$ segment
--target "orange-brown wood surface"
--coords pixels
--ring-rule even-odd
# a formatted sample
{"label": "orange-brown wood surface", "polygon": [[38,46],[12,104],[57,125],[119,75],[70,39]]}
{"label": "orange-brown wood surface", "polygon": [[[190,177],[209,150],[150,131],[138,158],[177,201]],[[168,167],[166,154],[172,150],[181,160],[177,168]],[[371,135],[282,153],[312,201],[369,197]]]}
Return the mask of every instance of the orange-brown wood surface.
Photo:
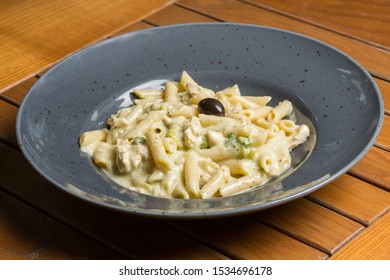
{"label": "orange-brown wood surface", "polygon": [[385,115],[381,131],[377,139],[376,144],[378,146],[385,150],[390,151],[390,116]]}
{"label": "orange-brown wood surface", "polygon": [[255,221],[244,218],[232,219],[213,221],[202,221],[198,222],[188,221],[174,223],[178,228],[182,230],[212,247],[235,259],[324,259],[327,255],[320,251],[262,224],[260,224]]}
{"label": "orange-brown wood surface", "polygon": [[[271,225],[287,233],[297,239],[305,242],[320,250],[325,252],[330,255],[332,254],[351,239],[363,229],[363,226],[341,215],[305,199],[301,199],[270,210],[264,211],[256,215],[259,220]],[[290,222],[295,220],[295,223]]]}
{"label": "orange-brown wood surface", "polygon": [[390,190],[390,153],[382,149],[375,147],[373,147],[365,156],[362,160],[355,165],[351,170],[351,173],[361,177],[366,180],[370,182],[378,185],[385,189]]}
{"label": "orange-brown wood surface", "polygon": [[68,1],[54,0],[50,1],[40,0],[32,1],[0,1],[1,20],[0,25],[0,74],[0,92],[16,82],[32,75],[38,71],[53,64],[73,52],[104,37],[109,33],[115,31],[152,13],[172,2],[165,0],[154,0],[150,1],[136,0],[131,1],[123,0],[112,1],[102,0],[88,0],[82,1],[72,0]]}
{"label": "orange-brown wood surface", "polygon": [[390,29],[390,3],[385,0],[362,0],[358,1],[350,0],[337,1],[331,0],[321,0],[320,2],[315,0],[305,1],[284,0],[280,1],[264,0],[248,0],[248,2],[259,4],[263,7],[271,9],[291,16],[300,20],[306,21],[325,28],[367,41],[388,49],[390,48],[390,38],[387,36]]}
{"label": "orange-brown wood surface", "polygon": [[349,175],[343,175],[332,183],[308,196],[310,199],[326,207],[344,215],[366,226],[372,223],[380,216],[389,210],[390,193],[366,182]]}
{"label": "orange-brown wood surface", "polygon": [[11,102],[17,106],[21,103],[24,97],[27,93],[28,91],[38,79],[38,78],[34,76],[23,82],[22,82],[16,86],[9,89],[3,92],[0,96],[4,97],[4,99],[10,102]]}
{"label": "orange-brown wood surface", "polygon": [[385,113],[388,115],[390,115],[390,82],[378,79],[376,79],[376,82],[382,94],[383,100],[384,101]]}
{"label": "orange-brown wood surface", "polygon": [[375,260],[381,259],[390,260],[390,212],[389,212],[382,217],[372,226],[365,230],[362,234],[358,236],[344,247],[332,257],[332,259],[347,260],[345,259],[354,260],[364,260],[368,259]]}
{"label": "orange-brown wood surface", "polygon": [[212,0],[208,1],[200,0],[182,0],[178,3],[187,8],[192,9],[203,14],[211,15],[215,18],[225,21],[246,23],[262,25],[274,27],[300,33],[318,39],[335,47],[343,51],[360,62],[362,65],[368,69],[376,76],[390,80],[390,70],[388,66],[390,63],[390,56],[389,51],[376,48],[345,36],[343,36],[333,32],[299,20],[284,16],[280,14],[262,8],[254,9],[253,5],[248,4],[240,1],[232,0]]}
{"label": "orange-brown wood surface", "polygon": [[[390,83],[390,48],[389,1],[344,1],[326,0],[321,2],[310,0],[295,1],[247,0],[160,0],[110,1],[104,0],[86,1],[33,0],[29,1],[0,1],[0,240],[0,259],[313,259],[390,259]],[[145,28],[182,23],[219,21],[236,22],[269,26],[297,32],[318,39],[339,49],[353,58],[370,72],[382,93],[385,111],[384,122],[374,147],[348,172],[329,184],[305,197],[269,210],[240,217],[192,221],[160,220],[134,216],[89,204],[55,187],[34,170],[19,151],[15,135],[15,124],[18,108],[27,92],[52,65],[80,49],[100,40]]]}

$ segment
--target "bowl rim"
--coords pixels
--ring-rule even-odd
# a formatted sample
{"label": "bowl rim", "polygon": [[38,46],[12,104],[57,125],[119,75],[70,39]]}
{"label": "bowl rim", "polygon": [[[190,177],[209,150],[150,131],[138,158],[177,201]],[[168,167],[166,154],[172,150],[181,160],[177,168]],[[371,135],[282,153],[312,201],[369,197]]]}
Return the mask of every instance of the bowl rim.
{"label": "bowl rim", "polygon": [[[188,212],[174,212],[164,211],[157,209],[143,210],[134,209],[124,206],[104,202],[94,199],[93,196],[86,196],[76,192],[56,181],[42,170],[38,164],[30,156],[23,144],[23,138],[21,128],[21,124],[23,120],[23,115],[27,106],[31,94],[39,84],[39,80],[30,88],[19,107],[16,119],[16,136],[18,144],[23,155],[38,173],[52,184],[75,197],[84,201],[106,208],[125,213],[133,214],[146,217],[183,219],[200,218],[216,218],[246,214],[274,207],[307,195],[329,183],[345,173],[363,158],[363,157],[373,145],[380,132],[384,118],[384,105],[382,95],[378,86],[371,75],[365,68],[349,55],[327,43],[309,36],[283,29],[260,25],[240,23],[212,22],[203,22],[199,23],[190,23],[161,26],[145,29],[138,30],[112,37],[90,44],[73,53],[51,67],[41,78],[47,76],[59,66],[64,64],[76,56],[103,44],[110,44],[110,42],[125,39],[135,34],[158,32],[165,29],[193,27],[222,26],[249,28],[278,32],[294,36],[317,43],[339,54],[344,57],[362,71],[372,85],[374,89],[373,93],[378,100],[378,122],[370,139],[362,150],[347,164],[329,177],[315,183],[311,182],[307,188],[302,191],[289,196],[283,197],[277,200],[270,201],[259,204],[257,203],[242,205],[238,208],[222,209],[210,211]],[[164,198],[152,198],[157,199],[163,199],[173,201],[181,201],[184,199]],[[223,198],[214,198],[217,199],[225,199]]]}

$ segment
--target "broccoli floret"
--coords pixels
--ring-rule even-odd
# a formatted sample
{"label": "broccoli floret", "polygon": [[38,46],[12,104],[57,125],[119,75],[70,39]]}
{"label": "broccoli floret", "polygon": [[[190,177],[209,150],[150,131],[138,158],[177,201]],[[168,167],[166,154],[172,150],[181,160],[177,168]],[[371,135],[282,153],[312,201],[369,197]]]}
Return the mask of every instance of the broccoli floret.
{"label": "broccoli floret", "polygon": [[251,144],[251,140],[249,138],[245,137],[238,137],[238,142],[242,144],[244,146],[242,147],[248,148]]}
{"label": "broccoli floret", "polygon": [[241,137],[236,137],[238,136],[234,133],[230,133],[228,136],[226,141],[225,142],[225,146],[227,147],[229,146],[238,151],[238,149],[239,151],[242,147],[247,148],[251,145],[251,141],[249,138],[240,136]]}
{"label": "broccoli floret", "polygon": [[145,136],[138,136],[134,138],[131,142],[132,145],[136,145],[140,144],[145,145],[147,144],[147,140]]}

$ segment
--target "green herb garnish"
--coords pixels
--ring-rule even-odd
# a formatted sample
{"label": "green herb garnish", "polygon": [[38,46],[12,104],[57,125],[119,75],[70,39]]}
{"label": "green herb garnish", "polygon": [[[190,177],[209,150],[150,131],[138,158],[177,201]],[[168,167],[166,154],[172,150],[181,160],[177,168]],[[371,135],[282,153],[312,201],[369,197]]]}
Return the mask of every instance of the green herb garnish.
{"label": "green herb garnish", "polygon": [[225,147],[227,147],[229,146],[238,151],[242,148],[242,147],[247,148],[251,145],[251,141],[249,138],[240,136],[241,137],[236,137],[238,136],[234,133],[230,133],[228,136],[226,141],[225,142]]}
{"label": "green herb garnish", "polygon": [[136,145],[140,144],[145,145],[147,144],[147,140],[145,136],[138,136],[134,138],[131,142],[132,145]]}
{"label": "green herb garnish", "polygon": [[251,144],[251,140],[249,138],[245,137],[238,137],[238,142],[244,146],[242,147],[248,148]]}
{"label": "green herb garnish", "polygon": [[209,144],[206,137],[204,136],[202,136],[202,142],[200,144],[200,149],[206,149],[210,148],[209,145]]}

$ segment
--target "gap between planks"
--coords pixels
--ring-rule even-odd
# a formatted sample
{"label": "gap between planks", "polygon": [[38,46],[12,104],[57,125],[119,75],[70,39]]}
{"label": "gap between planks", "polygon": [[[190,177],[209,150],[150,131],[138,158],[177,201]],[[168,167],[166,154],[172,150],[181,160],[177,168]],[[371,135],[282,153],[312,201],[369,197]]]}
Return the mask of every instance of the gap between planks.
{"label": "gap between planks", "polygon": [[88,235],[76,228],[66,223],[42,209],[36,207],[27,201],[16,196],[4,189],[0,187],[0,192],[1,192],[15,200],[19,202],[36,211],[42,215],[49,219],[51,219],[65,227],[69,228],[78,234],[79,234],[85,238],[92,241],[99,245],[108,250],[114,251],[117,254],[127,258],[131,258],[131,257],[126,255],[122,252],[118,251],[114,248],[111,247]]}
{"label": "gap between planks", "polygon": [[[206,16],[209,14],[217,15],[218,19],[222,19],[227,22],[238,22],[268,26],[272,26],[280,29],[289,30],[293,32],[302,34],[325,42],[338,48],[348,54],[350,49],[356,51],[363,46],[365,50],[371,49],[380,55],[375,59],[369,55],[364,55],[366,68],[371,70],[377,76],[390,80],[390,74],[387,70],[384,73],[375,66],[380,62],[381,66],[384,62],[389,60],[384,51],[366,44],[318,27],[313,25],[284,16],[258,7],[256,11],[254,6],[241,1],[231,0],[222,3],[216,0],[210,2],[195,1],[181,0],[177,6],[184,7],[190,10]],[[346,49],[345,43],[351,42],[351,48]],[[259,18],[259,11],[263,14],[264,18]],[[325,37],[321,39],[320,33]],[[383,70],[384,66],[378,68]]]}
{"label": "gap between planks", "polygon": [[[201,13],[196,11],[193,11],[199,14],[201,14],[207,16],[211,18],[211,17],[206,14]],[[153,27],[154,25],[152,24],[151,23],[145,20],[142,21],[149,24],[151,24]],[[15,106],[17,106],[17,103],[13,104],[10,102],[8,102]],[[174,4],[181,7],[183,6],[180,5]],[[223,20],[215,19],[221,21]],[[157,26],[159,25],[155,25],[156,26]],[[185,8],[184,6],[183,8]],[[189,8],[188,10],[190,10]],[[380,76],[379,78],[381,78]],[[385,79],[384,81],[386,81]]]}
{"label": "gap between planks", "polygon": [[[275,9],[269,8],[265,6],[245,0],[237,0],[243,4],[250,5],[257,8],[266,10],[283,16],[287,16],[292,19],[326,30],[326,31],[335,33],[340,36],[347,37],[348,39],[352,39],[362,43],[363,42],[353,37],[351,38],[342,33],[338,33],[331,29],[323,28],[322,26],[318,26],[310,22],[302,20],[298,18],[289,16],[289,15],[278,13]],[[34,73],[8,86],[0,92],[0,94],[10,88],[16,86],[21,83],[30,78],[34,77],[39,77],[45,72],[56,64],[64,59],[69,56],[76,52],[73,52],[59,60],[38,70]],[[213,20],[220,22],[227,22],[227,21],[200,11],[193,9],[175,1],[174,0],[172,6],[176,6],[188,11],[201,15]],[[132,23],[116,30],[111,32],[100,39],[88,45],[90,45],[104,40],[123,29],[135,23]],[[161,26],[148,20],[148,15],[142,19],[137,22],[142,22],[148,24],[152,27],[156,27]],[[370,72],[371,76],[382,80],[390,83],[390,79],[386,79],[386,77],[382,76],[377,73]],[[369,44],[363,41],[364,43],[373,47],[377,48],[377,46]],[[170,6],[167,6],[160,10],[161,11]]]}
{"label": "gap between planks", "polygon": [[385,51],[390,51],[390,48],[387,47],[368,40],[346,33],[333,28],[322,25],[313,21],[307,20],[290,13],[282,11],[276,8],[271,7],[264,4],[262,4],[248,0],[237,0],[239,1],[249,5],[269,11],[298,21],[315,26],[324,30],[335,33],[337,34],[348,38],[365,44]]}

